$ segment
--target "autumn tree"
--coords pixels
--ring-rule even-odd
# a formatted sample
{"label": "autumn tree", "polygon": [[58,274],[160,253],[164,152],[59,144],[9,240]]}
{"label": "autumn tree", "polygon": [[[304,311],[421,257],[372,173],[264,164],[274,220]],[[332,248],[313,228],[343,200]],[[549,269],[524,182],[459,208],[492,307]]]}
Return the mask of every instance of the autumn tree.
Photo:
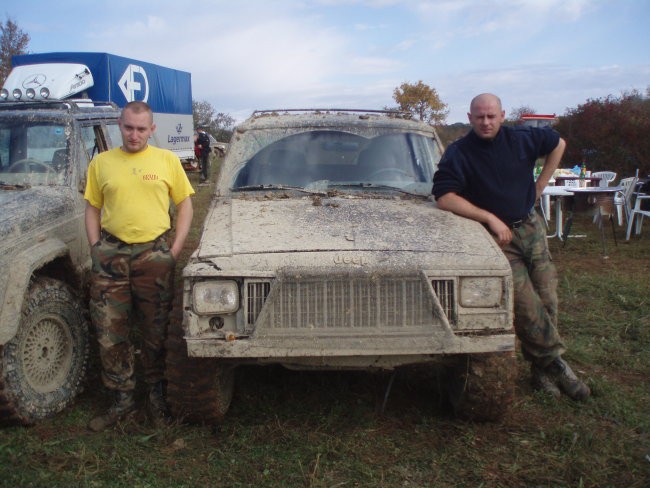
{"label": "autumn tree", "polygon": [[228,114],[220,112],[217,113],[215,108],[208,101],[200,101],[192,100],[193,114],[194,127],[202,127],[218,141],[224,142],[228,142],[235,124],[235,119]]}
{"label": "autumn tree", "polygon": [[440,125],[444,122],[448,114],[447,105],[442,102],[436,90],[425,84],[420,80],[417,84],[403,83],[393,91],[393,98],[398,105],[400,110],[410,113],[415,118],[433,125]]}
{"label": "autumn tree", "polygon": [[436,127],[436,130],[440,138],[442,143],[445,147],[455,141],[464,136],[471,130],[471,126],[467,123],[456,123],[449,125],[441,125]]}
{"label": "autumn tree", "polygon": [[211,126],[214,132],[214,135],[217,141],[226,142],[230,140],[236,122],[234,118],[228,114],[220,112],[213,118]]}
{"label": "autumn tree", "polygon": [[523,123],[522,116],[528,114],[535,114],[536,110],[530,106],[522,105],[523,106],[513,108],[507,118],[507,122],[513,125],[519,125]]}
{"label": "autumn tree", "polygon": [[27,53],[27,47],[30,40],[30,36],[22,31],[18,26],[11,18],[7,18],[5,22],[0,24],[0,87],[4,82],[12,69],[11,62],[12,56]]}
{"label": "autumn tree", "polygon": [[566,166],[572,166],[585,159],[588,167],[591,171],[609,170],[616,171],[619,177],[632,176],[638,168],[641,176],[650,174],[650,98],[648,92],[644,95],[637,91],[633,91],[618,97],[610,96],[599,99],[591,99],[574,109],[570,109],[559,120],[555,127],[567,141],[567,148],[563,159]]}
{"label": "autumn tree", "polygon": [[216,111],[210,103],[206,101],[201,101],[193,100],[192,102],[193,118],[194,126],[207,128],[209,127],[214,116]]}

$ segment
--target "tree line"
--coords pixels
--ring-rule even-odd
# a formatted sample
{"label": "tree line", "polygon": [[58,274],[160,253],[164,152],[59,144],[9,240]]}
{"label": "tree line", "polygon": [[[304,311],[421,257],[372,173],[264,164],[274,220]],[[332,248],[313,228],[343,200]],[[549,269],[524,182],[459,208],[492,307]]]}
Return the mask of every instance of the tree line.
{"label": "tree line", "polygon": [[[573,166],[584,161],[591,171],[608,170],[616,171],[620,177],[633,175],[637,169],[642,177],[650,173],[650,85],[644,93],[633,91],[617,96],[610,95],[600,99],[591,99],[559,116],[555,128],[567,141],[567,148],[564,158],[563,166]],[[385,109],[402,113],[406,117],[417,119],[436,126],[442,141],[446,145],[464,135],[470,129],[467,124],[445,124],[448,108],[434,88],[420,80],[416,83],[405,82],[393,90],[393,99],[397,105]],[[236,120],[228,114],[217,111],[209,102],[193,100],[194,127],[202,127],[218,141],[225,142],[230,141]],[[0,84],[4,83],[11,69],[11,59],[13,55],[26,53],[30,37],[10,18],[0,25]],[[530,106],[513,108],[506,122],[515,125],[521,123],[522,114],[537,112]]]}

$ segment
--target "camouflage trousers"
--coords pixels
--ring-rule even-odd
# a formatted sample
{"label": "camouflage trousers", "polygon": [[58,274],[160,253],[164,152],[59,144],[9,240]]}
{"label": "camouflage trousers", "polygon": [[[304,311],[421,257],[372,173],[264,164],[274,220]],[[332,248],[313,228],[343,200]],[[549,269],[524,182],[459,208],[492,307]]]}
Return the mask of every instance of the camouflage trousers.
{"label": "camouflage trousers", "polygon": [[205,180],[206,179],[208,178],[208,174],[210,163],[210,153],[202,150],[201,153],[201,178]]}
{"label": "camouflage trousers", "polygon": [[145,383],[152,384],[164,379],[165,362],[164,349],[173,294],[173,279],[175,263],[164,235],[151,242],[139,244],[128,244],[102,231],[102,239],[91,248],[92,268],[90,307],[91,318],[96,329],[102,366],[102,380],[106,387],[112,390],[133,390],[135,386],[135,350],[130,337],[132,327],[138,321],[141,325],[141,359]]}
{"label": "camouflage trousers", "polygon": [[521,343],[523,353],[525,358],[541,366],[546,366],[556,357],[564,352],[565,348],[557,328],[558,302],[557,292],[558,276],[548,248],[545,228],[535,212],[531,217],[518,228],[512,229],[513,237],[512,241],[501,248],[510,264],[513,273],[514,295],[514,324],[516,333]]}

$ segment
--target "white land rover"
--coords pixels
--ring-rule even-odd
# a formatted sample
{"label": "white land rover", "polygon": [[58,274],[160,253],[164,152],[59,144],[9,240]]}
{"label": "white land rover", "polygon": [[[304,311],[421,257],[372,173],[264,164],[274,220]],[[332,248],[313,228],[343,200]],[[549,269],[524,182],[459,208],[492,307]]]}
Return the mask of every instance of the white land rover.
{"label": "white land rover", "polygon": [[235,367],[240,364],[281,364],[294,369],[391,369],[412,364],[439,363],[446,367],[449,398],[459,416],[489,420],[501,418],[513,398],[515,371],[511,268],[494,240],[481,225],[437,208],[431,196],[432,178],[443,148],[433,127],[389,112],[333,110],[257,112],[234,131],[198,247],[184,270],[183,326],[171,328],[168,353],[169,399],[174,413],[199,422],[219,420],[228,409],[232,396]]}

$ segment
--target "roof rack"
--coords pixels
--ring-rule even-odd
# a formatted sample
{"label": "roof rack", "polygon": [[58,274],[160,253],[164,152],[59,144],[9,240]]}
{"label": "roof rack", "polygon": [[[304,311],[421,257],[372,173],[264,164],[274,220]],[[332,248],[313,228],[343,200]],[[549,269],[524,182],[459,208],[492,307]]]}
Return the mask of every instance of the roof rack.
{"label": "roof rack", "polygon": [[8,101],[0,102],[0,108],[5,107],[17,110],[30,110],[41,108],[55,108],[73,111],[79,111],[100,108],[113,108],[117,109],[118,107],[114,102],[100,101],[82,98],[78,99],[53,100],[35,100],[13,101]]}
{"label": "roof rack", "polygon": [[358,113],[376,113],[398,115],[402,116],[410,114],[408,112],[397,110],[360,109],[329,108],[306,108],[304,109],[284,109],[262,110],[255,110],[252,115],[272,113],[302,112],[335,112]]}

